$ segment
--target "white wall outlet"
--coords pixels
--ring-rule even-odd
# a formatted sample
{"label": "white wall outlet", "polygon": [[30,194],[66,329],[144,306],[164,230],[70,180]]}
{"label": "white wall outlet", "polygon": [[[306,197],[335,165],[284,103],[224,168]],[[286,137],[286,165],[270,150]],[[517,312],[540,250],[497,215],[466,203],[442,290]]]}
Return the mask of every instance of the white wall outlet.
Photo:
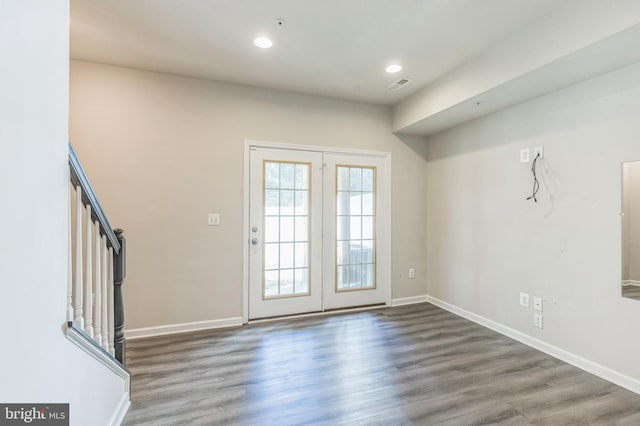
{"label": "white wall outlet", "polygon": [[544,156],[544,147],[542,146],[538,146],[534,148],[534,152],[533,154],[535,159],[539,154],[539,158],[543,158]]}
{"label": "white wall outlet", "polygon": [[208,214],[208,226],[216,226],[220,225],[220,214]]}
{"label": "white wall outlet", "polygon": [[409,268],[408,273],[408,278],[412,279],[415,278],[415,268]]}
{"label": "white wall outlet", "polygon": [[543,299],[539,297],[534,297],[533,302],[533,306],[534,310],[541,312],[543,311]]}
{"label": "white wall outlet", "polygon": [[521,163],[525,163],[530,161],[530,148],[520,149],[520,161]]}
{"label": "white wall outlet", "polygon": [[539,313],[534,313],[533,320],[533,325],[538,328],[542,329],[543,327],[543,315]]}
{"label": "white wall outlet", "polygon": [[529,294],[521,292],[520,291],[520,296],[519,300],[520,304],[521,305],[525,307],[529,307]]}

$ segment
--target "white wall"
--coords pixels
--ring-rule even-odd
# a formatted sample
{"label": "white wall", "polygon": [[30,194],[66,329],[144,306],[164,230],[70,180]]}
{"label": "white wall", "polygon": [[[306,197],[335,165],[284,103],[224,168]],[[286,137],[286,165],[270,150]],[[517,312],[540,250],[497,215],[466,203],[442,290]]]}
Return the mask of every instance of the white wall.
{"label": "white wall", "polygon": [[23,0],[0,2],[0,55],[3,59],[0,75],[0,191],[2,197],[0,239],[0,316],[3,326],[0,354],[0,401],[4,403],[70,403],[71,425],[106,424],[124,393],[124,382],[79,349],[64,336],[68,257],[68,179],[67,146],[68,124],[68,66],[69,1]]}
{"label": "white wall", "polygon": [[[426,291],[424,260],[426,256],[425,190],[426,160],[417,151],[426,149],[422,138],[406,138],[406,144],[391,134],[390,110],[383,107],[221,83],[84,62],[71,61],[71,137],[113,226],[123,227],[128,243],[128,275],[124,285],[127,329],[237,317],[242,316],[243,146],[245,139],[386,151],[392,152],[392,266],[394,298],[424,295]],[[207,227],[206,216],[213,212],[221,213],[221,227]],[[416,267],[416,278],[409,280],[406,273],[410,266]]]}
{"label": "white wall", "polygon": [[[430,137],[428,144],[428,291],[430,295],[534,337],[638,380],[640,376],[638,328],[640,321],[640,302],[621,297],[621,219],[621,162],[640,159],[640,63]],[[545,157],[539,168],[542,182],[537,204],[525,200],[532,188],[531,163],[519,163],[519,149],[544,145]],[[520,290],[545,299],[543,331],[532,327],[533,310],[518,306],[518,294]]]}

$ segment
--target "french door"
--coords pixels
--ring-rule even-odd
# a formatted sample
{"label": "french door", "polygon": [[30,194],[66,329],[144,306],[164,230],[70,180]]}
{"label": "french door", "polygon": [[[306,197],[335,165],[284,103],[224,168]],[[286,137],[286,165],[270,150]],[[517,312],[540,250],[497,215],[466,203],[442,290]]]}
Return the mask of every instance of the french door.
{"label": "french door", "polygon": [[384,158],[367,156],[337,154],[315,151],[250,147],[249,156],[249,318],[253,319],[380,303],[385,302],[388,283],[388,250],[378,251],[381,244],[388,246],[388,215],[379,206],[388,199],[388,189],[380,184],[382,174],[386,173]]}
{"label": "french door", "polygon": [[324,249],[324,268],[323,309],[329,309],[376,304],[385,302],[385,286],[389,285],[383,272],[386,263],[378,253],[379,246],[389,246],[384,226],[387,218],[381,211],[381,193],[380,176],[384,170],[384,159],[377,157],[369,157],[326,153],[324,157],[325,170],[323,190],[325,242]]}

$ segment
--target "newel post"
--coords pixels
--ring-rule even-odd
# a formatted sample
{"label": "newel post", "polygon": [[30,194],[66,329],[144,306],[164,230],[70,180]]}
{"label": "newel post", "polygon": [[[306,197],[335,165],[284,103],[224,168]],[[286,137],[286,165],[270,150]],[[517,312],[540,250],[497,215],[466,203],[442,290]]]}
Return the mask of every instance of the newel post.
{"label": "newel post", "polygon": [[124,306],[122,290],[122,285],[126,275],[126,240],[121,229],[115,229],[114,231],[120,244],[120,250],[114,259],[114,346],[116,359],[124,366],[126,362],[126,343],[124,333]]}

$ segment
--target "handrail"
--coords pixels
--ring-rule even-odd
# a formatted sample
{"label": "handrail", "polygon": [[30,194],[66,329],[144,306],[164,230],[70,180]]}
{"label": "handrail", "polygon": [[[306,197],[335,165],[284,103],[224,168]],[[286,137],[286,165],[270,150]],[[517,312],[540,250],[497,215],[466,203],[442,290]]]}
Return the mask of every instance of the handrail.
{"label": "handrail", "polygon": [[91,205],[91,213],[92,221],[98,221],[100,225],[102,234],[106,235],[109,244],[113,249],[115,254],[119,254],[121,247],[120,243],[114,231],[110,225],[84,170],[73,148],[71,142],[69,142],[69,155],[70,177],[71,182],[75,187],[80,186],[82,189],[82,200],[85,205]]}
{"label": "handrail", "polygon": [[[89,341],[87,348],[101,347],[124,366],[126,361],[126,339],[124,333],[124,305],[122,287],[126,272],[126,240],[122,229],[112,229],[73,147],[69,141],[69,155],[70,181],[75,190],[76,202],[70,197],[69,202],[75,209],[75,227],[70,226],[69,232],[75,243],[69,244],[70,270],[74,272],[69,277],[67,289],[67,311],[68,331],[77,328],[85,333],[68,333],[67,336],[78,337],[77,341]],[[69,223],[71,224],[74,216],[70,210]]]}

